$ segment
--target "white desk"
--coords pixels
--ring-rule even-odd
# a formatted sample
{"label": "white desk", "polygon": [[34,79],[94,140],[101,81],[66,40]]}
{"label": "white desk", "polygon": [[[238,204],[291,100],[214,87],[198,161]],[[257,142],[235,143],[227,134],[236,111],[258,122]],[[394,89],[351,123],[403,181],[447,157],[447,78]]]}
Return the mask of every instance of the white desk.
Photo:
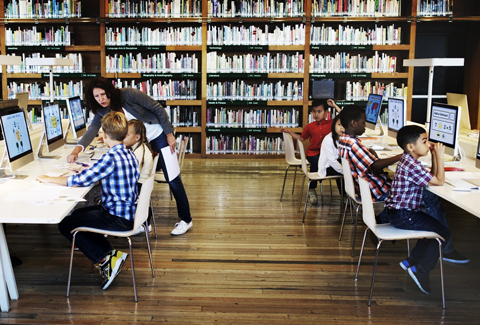
{"label": "white desk", "polygon": [[[75,206],[77,202],[72,202],[40,206],[34,206],[28,203],[5,201],[7,195],[16,191],[25,191],[36,185],[32,183],[38,175],[59,171],[52,166],[58,164],[66,163],[66,156],[71,152],[71,148],[65,146],[54,151],[55,154],[63,156],[58,160],[37,160],[27,165],[20,170],[22,174],[26,174],[30,177],[22,180],[13,179],[4,181],[0,184],[0,293],[0,305],[2,311],[9,311],[9,294],[11,299],[18,300],[19,296],[12,267],[7,243],[3,228],[3,223],[32,224],[58,224]],[[90,189],[90,187],[80,187],[76,188],[67,188],[69,194],[83,197]],[[42,185],[45,186],[54,186],[52,185]]]}

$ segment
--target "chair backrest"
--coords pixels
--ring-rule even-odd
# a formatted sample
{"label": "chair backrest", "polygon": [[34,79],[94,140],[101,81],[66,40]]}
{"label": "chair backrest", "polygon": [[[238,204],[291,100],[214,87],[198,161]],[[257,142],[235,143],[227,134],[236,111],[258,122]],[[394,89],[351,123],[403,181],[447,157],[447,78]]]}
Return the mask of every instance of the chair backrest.
{"label": "chair backrest", "polygon": [[159,158],[160,155],[157,153],[153,160],[152,168],[150,176],[155,175],[156,171]]}
{"label": "chair backrest", "polygon": [[345,186],[345,190],[347,194],[348,195],[352,198],[354,199],[356,198],[354,182],[351,170],[350,165],[347,159],[342,157],[341,159]]}
{"label": "chair backrest", "polygon": [[294,143],[291,135],[285,132],[283,134],[284,143],[285,157],[287,164],[291,164],[296,162],[297,161],[298,161],[295,155],[295,152]]}
{"label": "chair backrest", "polygon": [[306,176],[308,173],[307,164],[306,155],[303,144],[303,142],[299,140],[297,140],[300,153],[302,164],[302,169]]}
{"label": "chair backrest", "polygon": [[147,219],[150,205],[150,200],[151,194],[153,190],[154,184],[154,175],[151,175],[142,185],[138,199],[136,211],[134,219],[134,229],[136,229],[142,225]]}
{"label": "chair backrest", "polygon": [[369,184],[366,180],[359,176],[358,179],[362,204],[362,214],[364,222],[371,230],[372,232],[376,233],[376,223],[375,214],[374,210],[372,197],[370,189]]}
{"label": "chair backrest", "polygon": [[189,138],[187,135],[180,143],[178,159],[179,167],[180,171],[182,169],[185,155],[186,149],[188,142]]}

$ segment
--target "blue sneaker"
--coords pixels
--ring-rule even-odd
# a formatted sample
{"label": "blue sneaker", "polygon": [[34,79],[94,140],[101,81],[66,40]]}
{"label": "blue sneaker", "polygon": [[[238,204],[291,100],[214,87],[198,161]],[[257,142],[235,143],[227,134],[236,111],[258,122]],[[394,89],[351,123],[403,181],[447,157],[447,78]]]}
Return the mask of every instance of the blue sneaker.
{"label": "blue sneaker", "polygon": [[408,268],[412,267],[412,264],[411,266],[406,258],[405,260],[399,263],[400,267],[405,271],[408,271]]}
{"label": "blue sneaker", "polygon": [[421,274],[417,271],[415,266],[410,267],[412,268],[408,268],[408,272],[411,277],[417,285],[421,291],[425,293],[426,294],[430,294],[431,290],[429,284],[429,274]]}

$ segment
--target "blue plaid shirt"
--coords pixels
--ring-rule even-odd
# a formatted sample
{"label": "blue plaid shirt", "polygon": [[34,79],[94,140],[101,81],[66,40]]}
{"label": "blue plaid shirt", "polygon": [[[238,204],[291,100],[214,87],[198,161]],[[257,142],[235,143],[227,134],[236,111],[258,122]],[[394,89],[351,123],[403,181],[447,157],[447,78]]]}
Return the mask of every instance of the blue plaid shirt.
{"label": "blue plaid shirt", "polygon": [[139,169],[137,161],[133,153],[122,144],[117,144],[111,148],[91,168],[84,170],[79,174],[68,177],[67,182],[67,186],[88,186],[98,181],[101,181],[102,191],[102,205],[110,214],[133,221],[136,209],[136,205],[138,197],[137,184],[139,176]]}

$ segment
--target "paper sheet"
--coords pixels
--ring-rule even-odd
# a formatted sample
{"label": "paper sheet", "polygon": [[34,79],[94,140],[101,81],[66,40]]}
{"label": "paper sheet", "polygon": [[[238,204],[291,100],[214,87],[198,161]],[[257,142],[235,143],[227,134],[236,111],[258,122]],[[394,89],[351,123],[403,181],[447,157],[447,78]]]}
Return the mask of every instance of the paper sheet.
{"label": "paper sheet", "polygon": [[171,150],[169,146],[168,146],[161,149],[164,160],[165,161],[166,169],[168,177],[168,181],[170,181],[176,178],[180,173],[180,171],[177,156],[175,152],[172,154]]}
{"label": "paper sheet", "polygon": [[480,172],[474,172],[456,171],[452,171],[450,172],[445,172],[445,177],[448,179],[467,179],[465,180],[472,179],[480,179]]}

